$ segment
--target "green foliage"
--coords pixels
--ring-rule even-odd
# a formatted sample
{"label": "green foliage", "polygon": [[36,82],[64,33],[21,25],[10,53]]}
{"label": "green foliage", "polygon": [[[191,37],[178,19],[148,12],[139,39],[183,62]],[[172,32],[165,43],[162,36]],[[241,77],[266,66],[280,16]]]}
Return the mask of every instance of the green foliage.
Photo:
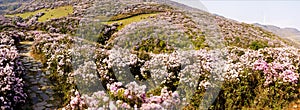
{"label": "green foliage", "polygon": [[235,37],[235,41],[236,43],[240,43],[241,40],[240,37]]}
{"label": "green foliage", "polygon": [[158,13],[166,11],[171,10],[174,8],[169,6],[170,5],[160,4],[142,4],[145,5],[152,7],[152,8],[145,9],[141,8],[138,8],[133,11],[123,13],[115,15],[110,18],[110,21],[116,21],[128,18],[139,15],[145,14]]}
{"label": "green foliage", "polygon": [[249,48],[253,50],[259,50],[257,49],[268,47],[268,46],[267,42],[261,41],[253,41],[252,43],[251,41]]}
{"label": "green foliage", "polygon": [[44,15],[38,19],[39,22],[43,22],[47,20],[55,18],[59,18],[67,16],[70,14],[72,14],[74,9],[73,8],[72,6],[60,6],[62,7],[58,7],[54,9],[42,9],[32,12],[27,12],[18,14],[10,15],[6,15],[7,17],[11,17],[18,16],[24,18],[22,19],[30,18],[28,17],[33,16],[37,14],[42,12],[46,14]]}
{"label": "green foliage", "polygon": [[106,30],[110,28],[112,27],[111,26],[103,24],[99,22],[94,22],[92,23],[86,23],[82,26],[81,27],[78,31],[76,36],[77,36],[91,42],[97,42],[103,45],[107,44],[107,42],[117,30],[113,30],[111,29],[108,31]]}
{"label": "green foliage", "polygon": [[208,46],[205,42],[205,36],[198,36],[200,37],[196,37],[195,39],[192,39],[192,42],[196,50],[203,49],[201,48],[208,47]]}
{"label": "green foliage", "polygon": [[248,72],[243,72],[241,76],[237,78],[239,79],[238,80],[228,81],[223,84],[219,97],[217,98],[218,102],[217,100],[214,107],[213,105],[213,108],[217,108],[221,107],[217,105],[224,105],[225,108],[232,109],[241,109],[241,108],[250,106],[254,99],[256,95],[255,92],[255,88],[263,85],[264,79],[260,73],[249,74],[247,74],[251,72],[251,70],[244,70]]}
{"label": "green foliage", "polygon": [[116,31],[109,31],[108,33],[104,33],[102,30],[101,33],[95,38],[97,38],[97,42],[103,45],[104,45],[108,42],[105,41],[108,41],[111,37],[111,35]]}
{"label": "green foliage", "polygon": [[158,88],[154,88],[148,91],[146,94],[147,97],[150,97],[150,95],[156,96],[160,96],[161,95],[161,91],[162,87],[156,87]]}
{"label": "green foliage", "polygon": [[269,63],[273,62],[275,60],[270,56],[266,58],[266,62]]}
{"label": "green foliage", "polygon": [[[60,68],[63,74],[59,73],[58,72],[58,64],[60,59],[58,58],[51,60],[51,61],[50,65],[46,64],[46,61],[52,57],[52,54],[46,55],[42,51],[33,49],[35,50],[33,50],[32,54],[36,55],[34,57],[41,61],[44,65],[48,65],[47,72],[48,70],[51,74],[47,76],[51,82],[55,85],[53,89],[55,93],[54,94],[53,96],[60,100],[61,104],[59,104],[61,108],[65,106],[70,102],[71,98],[69,95],[72,94],[72,89],[76,89],[76,85],[75,84],[70,82],[68,74],[73,71],[73,66],[69,64],[67,64],[61,67]],[[71,39],[66,38],[61,40],[57,43],[64,44],[69,44],[64,48],[70,48],[72,41]],[[43,42],[39,42],[40,44],[38,45],[44,45]],[[63,53],[64,57],[67,57],[68,55]],[[61,52],[60,54],[62,54]]]}
{"label": "green foliage", "polygon": [[140,43],[133,47],[134,52],[133,53],[137,54],[138,58],[143,59],[141,60],[146,60],[146,61],[151,59],[150,55],[148,54],[151,52],[156,54],[163,53],[171,53],[175,50],[170,46],[163,40],[151,38],[149,38],[149,39],[141,41]]}
{"label": "green foliage", "polygon": [[[266,86],[264,84],[265,81],[263,72],[259,71],[254,71],[251,69],[245,69],[239,74],[241,74],[238,79],[232,80],[225,80],[221,87],[221,90],[214,103],[208,108],[211,109],[217,110],[226,108],[230,110],[233,109],[259,109],[263,108],[274,109],[282,109],[287,106],[290,101],[294,100],[299,98],[299,85],[293,85],[289,83],[285,83],[275,82],[270,85]],[[189,106],[186,107],[190,108],[197,109],[202,102],[203,96],[206,90],[202,88],[197,90],[197,91],[192,98]]]}
{"label": "green foliage", "polygon": [[122,23],[123,24],[116,29],[120,30],[125,27],[125,26],[130,24],[134,22],[138,22],[149,17],[152,17],[158,14],[159,13],[152,13],[150,14],[141,14],[134,16],[129,17],[122,19],[118,19],[120,20],[114,21],[102,22],[103,24],[110,25],[114,23],[120,23],[118,24]]}
{"label": "green foliage", "polygon": [[190,40],[193,45],[195,50],[204,49],[202,48],[209,47],[209,45],[205,42],[206,41],[204,33],[205,35],[205,33],[200,31],[196,31],[196,32],[191,29],[191,28],[195,28],[193,27],[192,27],[189,25],[185,25],[188,30],[189,31],[185,32],[185,36],[187,36],[189,40]]}
{"label": "green foliage", "polygon": [[139,98],[134,96],[130,99],[125,96],[124,95],[125,90],[123,88],[119,88],[121,89],[118,89],[117,94],[111,93],[113,92],[108,92],[109,96],[115,100],[120,100],[125,102],[132,106],[137,105],[139,108],[142,104],[142,100]]}
{"label": "green foliage", "polygon": [[235,50],[234,53],[240,57],[241,56],[245,54],[245,52],[241,50]]}
{"label": "green foliage", "polygon": [[136,46],[135,46],[133,50],[143,52],[152,52],[156,54],[163,53],[171,53],[175,50],[172,48],[171,49],[169,45],[168,47],[168,44],[164,41],[159,39],[149,38],[151,39],[144,40]]}

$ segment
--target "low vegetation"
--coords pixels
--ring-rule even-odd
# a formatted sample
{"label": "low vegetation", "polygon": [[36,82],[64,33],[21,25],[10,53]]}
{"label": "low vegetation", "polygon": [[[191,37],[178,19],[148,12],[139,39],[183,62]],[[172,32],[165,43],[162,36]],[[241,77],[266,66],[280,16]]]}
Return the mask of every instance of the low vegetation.
{"label": "low vegetation", "polygon": [[131,17],[118,20],[117,21],[113,21],[103,22],[103,24],[112,25],[110,24],[116,23],[123,24],[116,29],[121,30],[125,26],[134,22],[138,22],[149,17],[152,17],[158,14],[159,13],[152,13],[150,14],[142,14],[135,16]]}
{"label": "low vegetation", "polygon": [[[49,74],[47,78],[54,84],[53,91],[54,101],[61,102],[59,107],[64,107],[76,110],[80,108],[99,109],[126,109],[159,109],[180,109],[193,110],[206,108],[211,109],[284,109],[291,103],[300,99],[299,91],[300,85],[299,75],[300,69],[300,50],[290,46],[277,36],[248,24],[231,21],[221,17],[204,13],[193,13],[195,17],[186,16],[193,14],[180,10],[170,10],[161,6],[145,4],[129,5],[122,12],[110,10],[108,14],[115,17],[98,16],[99,21],[92,19],[80,19],[81,16],[66,17],[74,11],[73,6],[63,6],[52,9],[46,9],[6,16],[21,16],[26,21],[40,13],[45,13],[37,20],[41,22],[23,25],[24,33],[16,31],[17,24],[25,23],[21,20],[6,20],[12,24],[16,24],[8,27],[7,33],[13,33],[12,38],[7,37],[3,34],[0,44],[5,44],[5,47],[0,47],[3,59],[14,58],[8,61],[3,60],[5,65],[0,65],[0,72],[5,79],[8,72],[2,70],[11,70],[9,76],[18,73],[14,68],[20,66],[16,56],[18,51],[6,43],[11,43],[26,39],[32,41],[31,54],[36,61],[40,60]],[[2,100],[13,103],[7,106],[19,106],[24,97],[15,100],[10,96]],[[12,89],[2,86],[2,94],[16,94]],[[17,83],[2,80],[2,82],[13,85]],[[102,4],[116,4],[113,2],[107,1]],[[205,107],[201,104],[207,104],[211,98],[212,102]],[[0,106],[5,105],[0,100]],[[14,52],[10,56],[7,52]],[[149,8],[153,10],[145,12]]]}
{"label": "low vegetation", "polygon": [[33,12],[29,12],[17,14],[11,15],[6,15],[7,17],[11,17],[18,16],[23,18],[24,19],[28,18],[35,15],[39,13],[46,13],[38,19],[39,22],[43,22],[47,20],[55,18],[59,18],[63,17],[68,16],[68,15],[73,13],[73,7],[71,6],[61,6],[63,7],[59,7],[52,9],[41,9]]}

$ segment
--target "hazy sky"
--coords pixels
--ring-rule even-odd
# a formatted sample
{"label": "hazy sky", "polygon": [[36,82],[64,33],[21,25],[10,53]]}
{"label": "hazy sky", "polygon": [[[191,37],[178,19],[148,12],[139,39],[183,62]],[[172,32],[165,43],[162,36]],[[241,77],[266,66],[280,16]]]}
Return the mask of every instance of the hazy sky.
{"label": "hazy sky", "polygon": [[289,27],[296,28],[300,31],[300,1],[298,0],[285,0],[287,1],[281,0],[173,0],[190,6],[206,10],[212,13],[213,13],[229,18],[239,21],[249,23],[257,23],[269,25],[273,25],[281,27]]}

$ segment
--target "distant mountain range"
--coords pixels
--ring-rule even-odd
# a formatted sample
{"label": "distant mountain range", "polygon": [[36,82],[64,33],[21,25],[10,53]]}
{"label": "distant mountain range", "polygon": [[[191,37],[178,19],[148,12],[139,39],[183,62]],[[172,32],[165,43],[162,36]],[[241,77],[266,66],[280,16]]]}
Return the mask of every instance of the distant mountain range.
{"label": "distant mountain range", "polygon": [[24,4],[29,2],[32,0],[0,0],[0,15],[10,11],[12,11],[22,6],[22,4]]}
{"label": "distant mountain range", "polygon": [[254,25],[258,26],[264,29],[274,33],[275,34],[276,34],[281,37],[291,39],[289,40],[297,41],[299,44],[300,40],[300,31],[294,28],[281,28],[276,26],[270,25],[263,25],[256,23]]}

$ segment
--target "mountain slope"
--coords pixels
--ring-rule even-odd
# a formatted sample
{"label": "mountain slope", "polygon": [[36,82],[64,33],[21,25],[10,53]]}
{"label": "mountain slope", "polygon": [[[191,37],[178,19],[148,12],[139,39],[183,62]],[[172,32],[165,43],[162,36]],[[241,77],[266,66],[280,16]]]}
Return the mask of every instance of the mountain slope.
{"label": "mountain slope", "polygon": [[3,0],[1,1],[0,2],[0,15],[2,15],[9,12],[13,11],[17,9],[23,5],[24,5],[30,2],[30,0]]}
{"label": "mountain slope", "polygon": [[[29,18],[13,17],[0,17],[0,32],[8,34],[18,41],[25,41],[33,43],[30,51],[33,58],[46,66],[42,69],[53,86],[53,97],[62,102],[55,108],[76,109],[131,109],[135,108],[144,109],[265,109],[281,109],[288,108],[290,103],[295,102],[300,98],[299,93],[300,51],[290,42],[260,27],[232,20],[168,0],[101,0],[97,1],[89,0],[54,0],[50,1],[38,0],[9,13],[13,16],[19,13],[27,14],[29,12],[34,13],[40,10],[50,10],[66,6],[73,6],[73,13],[43,21],[38,20],[45,15],[40,13],[32,14]],[[47,108],[53,101],[43,102],[29,98],[28,107],[36,108],[30,103],[35,101],[40,108]],[[27,91],[30,97],[45,97],[32,95]],[[0,101],[0,106],[5,104]]]}
{"label": "mountain slope", "polygon": [[292,28],[282,28],[270,25],[265,25],[257,24],[253,24],[260,27],[264,29],[274,33],[282,37],[287,38],[291,40],[296,40],[298,43],[300,40],[300,31],[296,30],[298,29]]}

